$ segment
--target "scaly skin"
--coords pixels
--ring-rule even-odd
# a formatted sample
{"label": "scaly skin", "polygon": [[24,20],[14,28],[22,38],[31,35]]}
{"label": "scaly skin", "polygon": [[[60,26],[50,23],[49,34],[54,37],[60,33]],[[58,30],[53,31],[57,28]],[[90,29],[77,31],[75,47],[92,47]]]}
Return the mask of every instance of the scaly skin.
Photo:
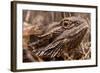
{"label": "scaly skin", "polygon": [[53,26],[49,28],[50,27],[46,28],[49,30],[45,30],[48,32],[44,32],[46,33],[38,37],[39,39],[39,40],[28,45],[31,47],[35,47],[35,48],[32,53],[33,53],[33,55],[39,56],[52,58],[56,57],[56,56],[61,54],[61,52],[65,50],[70,51],[72,49],[77,48],[77,47],[81,42],[83,40],[84,36],[86,33],[88,29],[88,25],[86,21],[83,19],[79,17],[67,17],[69,18],[65,18],[58,23]]}

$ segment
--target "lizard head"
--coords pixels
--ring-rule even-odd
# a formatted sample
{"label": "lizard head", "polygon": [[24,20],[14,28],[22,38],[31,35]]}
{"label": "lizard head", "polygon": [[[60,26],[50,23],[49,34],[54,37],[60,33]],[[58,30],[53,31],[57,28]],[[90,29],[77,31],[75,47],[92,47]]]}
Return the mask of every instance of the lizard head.
{"label": "lizard head", "polygon": [[[62,48],[67,48],[67,50],[73,49],[78,47],[77,46],[81,43],[82,39],[83,41],[84,36],[86,33],[88,29],[88,25],[87,21],[82,18],[78,17],[68,17],[61,20],[61,21],[56,24],[54,24],[51,26],[49,28],[50,31],[40,36],[42,37],[39,38],[42,38],[38,41],[37,41],[31,45],[35,45],[35,46],[39,44],[39,46],[42,42],[42,48],[40,47],[37,49],[33,50],[33,54],[37,55],[38,56],[43,56],[53,58],[63,51],[63,50],[66,51]],[[44,47],[43,44],[46,44]],[[49,43],[49,44],[47,43],[48,41]]]}

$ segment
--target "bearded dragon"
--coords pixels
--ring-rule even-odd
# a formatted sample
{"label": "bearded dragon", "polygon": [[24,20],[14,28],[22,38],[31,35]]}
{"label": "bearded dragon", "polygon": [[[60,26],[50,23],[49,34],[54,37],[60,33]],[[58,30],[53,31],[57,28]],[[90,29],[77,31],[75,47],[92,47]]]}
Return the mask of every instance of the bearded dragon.
{"label": "bearded dragon", "polygon": [[67,52],[71,50],[72,49],[77,48],[79,44],[80,44],[84,37],[84,36],[86,33],[88,29],[88,24],[86,20],[80,17],[68,17],[63,19],[60,21],[60,22],[48,25],[47,29],[43,35],[38,36],[38,40],[36,40],[36,41],[29,44],[29,47],[33,48],[34,46],[33,52],[32,50],[32,55],[35,55],[41,57],[54,58],[58,56],[59,54],[59,57],[62,53],[62,52],[66,50]]}

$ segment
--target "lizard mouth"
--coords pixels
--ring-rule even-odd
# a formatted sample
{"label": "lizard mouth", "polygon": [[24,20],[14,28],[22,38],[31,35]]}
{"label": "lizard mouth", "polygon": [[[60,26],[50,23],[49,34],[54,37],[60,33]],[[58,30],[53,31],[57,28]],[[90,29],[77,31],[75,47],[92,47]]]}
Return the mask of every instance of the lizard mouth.
{"label": "lizard mouth", "polygon": [[74,33],[72,34],[74,35],[69,35],[68,38],[69,40],[67,44],[67,47],[71,49],[74,48],[76,48],[80,43],[84,37],[84,36],[86,33],[88,28],[87,27],[83,27],[83,28],[80,29],[82,30],[78,30]]}

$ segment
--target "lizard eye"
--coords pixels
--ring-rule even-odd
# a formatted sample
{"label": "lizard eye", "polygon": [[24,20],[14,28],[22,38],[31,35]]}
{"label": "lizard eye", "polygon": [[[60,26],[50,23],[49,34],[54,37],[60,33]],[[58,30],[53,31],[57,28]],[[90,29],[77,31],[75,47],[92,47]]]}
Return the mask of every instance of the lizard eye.
{"label": "lizard eye", "polygon": [[63,26],[66,27],[70,24],[67,23],[63,23]]}
{"label": "lizard eye", "polygon": [[69,21],[64,21],[66,22],[62,22],[64,23],[62,24],[64,28],[70,28],[71,24],[71,22]]}
{"label": "lizard eye", "polygon": [[66,19],[66,20],[61,21],[60,23],[62,27],[66,29],[70,29],[72,22],[71,21]]}

